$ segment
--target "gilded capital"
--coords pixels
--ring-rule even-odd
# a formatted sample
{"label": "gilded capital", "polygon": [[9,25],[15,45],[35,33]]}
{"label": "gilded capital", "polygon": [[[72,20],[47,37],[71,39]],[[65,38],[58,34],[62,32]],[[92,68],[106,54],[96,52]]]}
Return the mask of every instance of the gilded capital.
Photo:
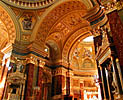
{"label": "gilded capital", "polygon": [[39,62],[39,67],[42,67],[43,68],[45,64],[45,62],[41,60]]}
{"label": "gilded capital", "polygon": [[37,65],[37,58],[32,56],[28,58],[26,58],[26,62],[27,64],[31,63],[35,65]]}

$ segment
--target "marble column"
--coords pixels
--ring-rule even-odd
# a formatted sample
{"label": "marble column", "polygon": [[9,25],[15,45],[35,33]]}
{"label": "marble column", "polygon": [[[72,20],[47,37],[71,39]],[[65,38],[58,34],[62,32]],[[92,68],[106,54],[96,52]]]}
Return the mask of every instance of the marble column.
{"label": "marble column", "polygon": [[43,94],[42,90],[43,92],[43,73],[45,62],[41,60],[38,61],[37,72],[37,81],[36,86],[40,89],[39,92],[37,96],[37,100],[42,100]]}
{"label": "marble column", "polygon": [[34,64],[30,63],[29,63],[26,65],[27,69],[27,77],[25,91],[25,100],[30,100],[32,95],[33,89],[33,74],[34,68]]}
{"label": "marble column", "polygon": [[72,74],[73,74],[71,70],[70,70],[66,72],[66,96],[65,100],[73,100],[74,99],[73,96],[72,83]]}
{"label": "marble column", "polygon": [[66,95],[66,80],[67,82],[66,77],[66,69],[61,67],[59,68],[57,68],[52,71],[52,76],[53,74],[52,79],[52,99],[55,100],[64,100],[64,95]]}
{"label": "marble column", "polygon": [[110,80],[112,80],[110,76],[109,78],[109,71],[105,68],[106,75],[107,81],[108,92],[109,90],[108,94],[109,92],[109,100],[114,100],[114,99],[111,88],[112,88],[112,84]]}
{"label": "marble column", "polygon": [[98,81],[99,83],[100,89],[102,100],[104,99],[104,95],[103,86],[101,74],[101,66],[99,66],[98,69],[98,73],[99,77]]}
{"label": "marble column", "polygon": [[111,58],[113,70],[114,72],[116,82],[117,90],[119,94],[123,94],[123,90],[121,84],[120,78],[117,66],[116,61],[116,59],[113,55]]}
{"label": "marble column", "polygon": [[109,99],[109,92],[108,88],[106,75],[105,68],[106,67],[102,66],[101,73],[102,73],[102,77],[103,87],[104,95],[104,99],[107,100]]}

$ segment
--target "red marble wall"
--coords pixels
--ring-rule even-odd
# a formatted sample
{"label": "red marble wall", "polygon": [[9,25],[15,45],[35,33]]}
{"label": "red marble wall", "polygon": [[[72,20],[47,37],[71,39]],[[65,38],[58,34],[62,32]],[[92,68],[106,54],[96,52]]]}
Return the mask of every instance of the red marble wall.
{"label": "red marble wall", "polygon": [[42,69],[43,68],[39,67],[38,72],[38,85],[40,88],[39,94],[37,96],[37,100],[43,100],[41,99],[42,97],[42,78],[43,72],[42,74]]}
{"label": "red marble wall", "polygon": [[32,88],[33,82],[33,75],[34,69],[34,65],[30,63],[31,64],[26,65],[28,66],[27,76],[28,74],[27,78],[27,82],[26,93],[25,100],[30,100],[30,98],[32,94],[32,90],[33,86]]}
{"label": "red marble wall", "polygon": [[63,84],[64,80],[64,76],[60,75],[56,75],[58,76],[53,76],[52,81],[52,96],[61,94],[62,92],[62,86],[63,88],[65,84]]}
{"label": "red marble wall", "polygon": [[117,53],[118,53],[118,57],[120,61],[120,64],[123,68],[123,25],[117,11],[114,11],[110,13],[109,12],[108,17],[110,26],[112,34],[112,35],[116,49]]}

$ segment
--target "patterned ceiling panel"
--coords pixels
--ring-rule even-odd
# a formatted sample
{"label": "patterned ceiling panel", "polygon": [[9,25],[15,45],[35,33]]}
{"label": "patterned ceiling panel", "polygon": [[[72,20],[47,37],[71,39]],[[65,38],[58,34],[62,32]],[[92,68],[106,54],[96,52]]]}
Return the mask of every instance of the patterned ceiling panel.
{"label": "patterned ceiling panel", "polygon": [[25,9],[36,9],[43,8],[49,6],[58,0],[1,0],[4,2],[12,6]]}

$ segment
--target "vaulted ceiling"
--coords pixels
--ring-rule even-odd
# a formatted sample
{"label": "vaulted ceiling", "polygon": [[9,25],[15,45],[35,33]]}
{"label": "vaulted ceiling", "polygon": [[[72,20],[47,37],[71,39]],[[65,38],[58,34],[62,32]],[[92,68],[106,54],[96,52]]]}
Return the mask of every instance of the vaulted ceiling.
{"label": "vaulted ceiling", "polygon": [[92,35],[93,28],[97,27],[99,25],[104,25],[107,20],[107,19],[103,11],[99,6],[96,0],[34,0],[36,1],[30,0],[3,0],[0,2],[2,6],[4,4],[2,3],[8,4],[10,8],[6,7],[7,9],[11,9],[11,13],[9,14],[12,19],[14,15],[14,17],[13,22],[16,29],[16,41],[15,45],[20,45],[15,47],[16,51],[23,53],[28,52],[27,48],[31,43],[35,43],[39,45],[37,48],[41,49],[39,50],[44,50],[46,44],[50,49],[51,55],[51,60],[58,62],[63,58],[66,62],[70,55],[72,51],[73,53],[74,48],[76,48],[78,44],[78,40],[82,40],[87,37],[91,35]]}

